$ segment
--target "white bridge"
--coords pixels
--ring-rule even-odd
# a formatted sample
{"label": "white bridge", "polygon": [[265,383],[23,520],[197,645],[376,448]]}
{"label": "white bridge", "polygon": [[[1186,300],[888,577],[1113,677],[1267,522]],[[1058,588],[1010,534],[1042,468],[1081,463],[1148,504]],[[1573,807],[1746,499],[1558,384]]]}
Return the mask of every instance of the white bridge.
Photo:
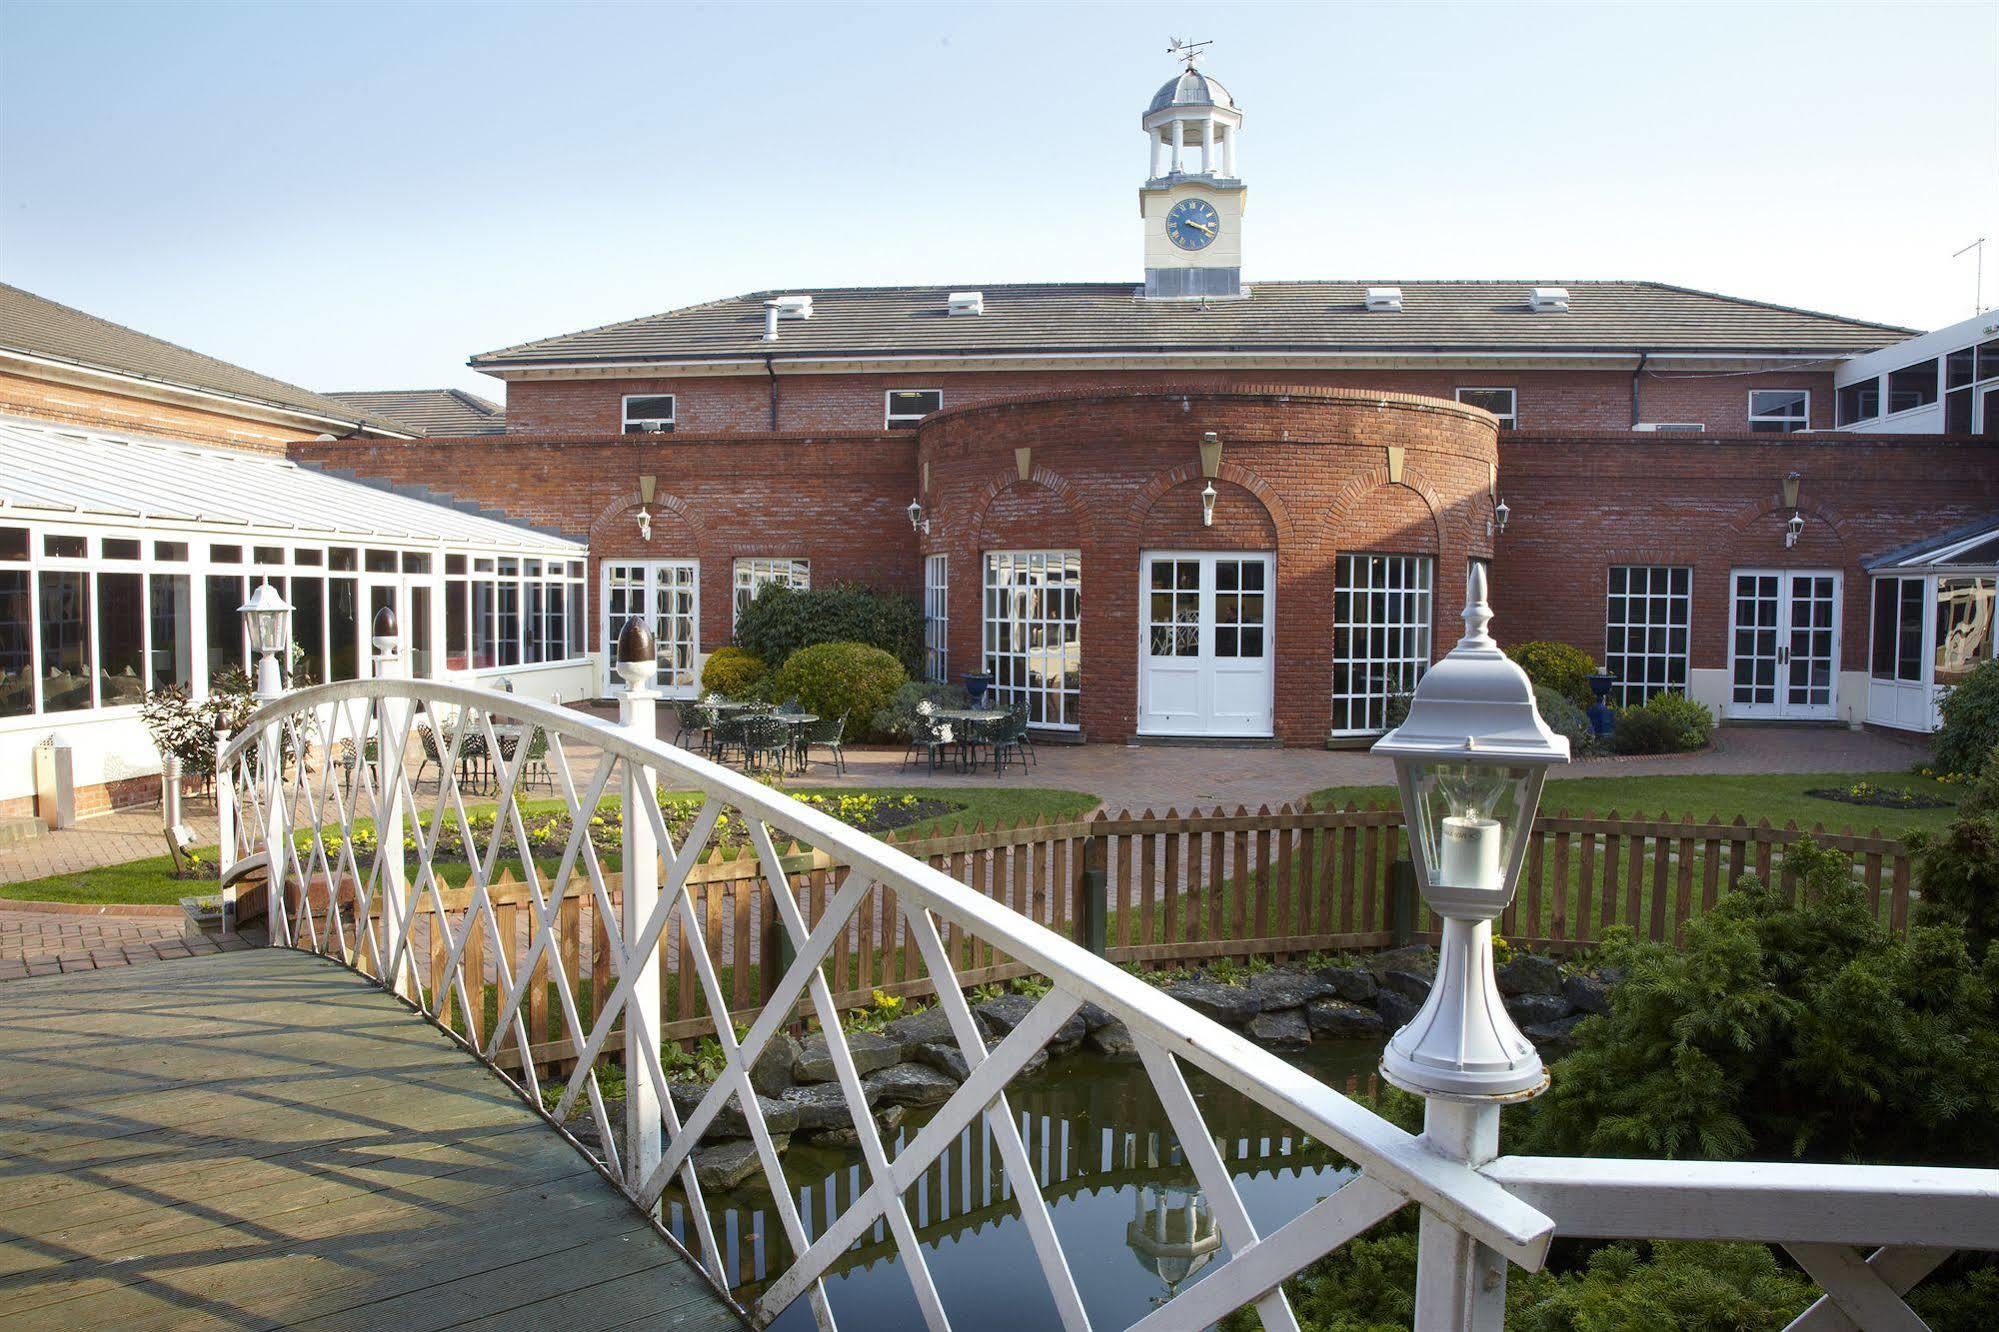
{"label": "white bridge", "polygon": [[[1422,1209],[1417,1325],[1427,1330],[1501,1327],[1507,1265],[1539,1269],[1555,1236],[1742,1240],[1782,1246],[1825,1292],[1794,1328],[1922,1328],[1901,1297],[1956,1249],[1999,1249],[1999,1170],[1493,1156],[1497,1143],[1434,1103],[1430,1133],[1417,1137],[1090,952],[962,883],[777,791],[655,739],[655,700],[640,690],[625,696],[619,726],[513,696],[425,681],[380,678],[304,689],[269,701],[217,751],[227,894],[263,892],[272,944],[337,956],[440,1023],[557,1125],[587,1109],[602,1171],[647,1210],[674,1187],[685,1200],[694,1259],[725,1292],[732,1280],[691,1157],[725,1108],[745,1119],[790,1256],[745,1312],[760,1327],[803,1298],[826,1329],[836,1325],[823,1280],[845,1252],[884,1222],[929,1329],[951,1326],[903,1195],[967,1127],[982,1119],[1005,1169],[1063,1328],[1093,1326],[1007,1100],[1008,1085],[1085,1002],[1101,1006],[1132,1032],[1146,1073],[1212,1212],[1227,1258],[1133,1327],[1196,1330],[1247,1304],[1271,1330],[1297,1327],[1280,1283],[1404,1206]],[[971,1072],[893,1159],[877,1131],[820,962],[853,932],[862,900],[890,900],[893,918],[866,922],[888,946],[915,945]],[[865,1162],[864,1185],[843,1213],[814,1232],[799,1215],[749,1077],[766,1044],[800,1014],[823,1030]],[[1267,1234],[1254,1227],[1187,1083],[1186,1068],[1201,1069],[1350,1161],[1360,1173],[1300,1216]],[[761,978],[759,1015],[740,1033],[687,878],[721,831],[747,836],[762,865],[764,898],[788,945],[782,972]],[[693,966],[726,1067],[690,1113],[677,1113],[661,1055],[661,950],[673,940]],[[976,1027],[942,931],[978,940],[1051,983],[1030,1014],[990,1052]],[[516,851],[549,811],[532,807],[521,783],[530,762],[546,764],[570,833],[551,873]],[[779,847],[796,841],[828,854],[845,870],[830,898],[802,911]],[[601,970],[557,942],[564,902],[592,904],[606,936]],[[527,887],[526,952],[507,938],[489,892],[509,860]],[[552,1087],[538,1077],[531,1020],[557,1026],[579,1056]],[[469,745],[493,757],[497,795],[467,795],[457,776]],[[589,833],[605,798],[619,797],[616,874]],[[699,792],[699,813],[676,833],[655,798],[659,789]],[[422,726],[440,752],[436,779],[412,780]],[[448,831],[469,851],[444,882],[438,848]],[[279,870],[269,891],[246,886],[267,847]],[[491,801],[499,813],[482,845],[470,813]],[[553,1012],[529,997],[531,979],[552,981]],[[621,1110],[604,1079],[621,1061],[625,1091]],[[591,1016],[576,1001],[582,983],[592,988]],[[365,855],[355,848],[370,821],[376,833]]]}

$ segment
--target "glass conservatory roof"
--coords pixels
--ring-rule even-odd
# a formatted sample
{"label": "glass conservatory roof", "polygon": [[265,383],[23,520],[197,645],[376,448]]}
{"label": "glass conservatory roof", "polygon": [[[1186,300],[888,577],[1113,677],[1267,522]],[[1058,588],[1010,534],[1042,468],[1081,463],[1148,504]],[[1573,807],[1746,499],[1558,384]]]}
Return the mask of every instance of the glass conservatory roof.
{"label": "glass conservatory roof", "polygon": [[1901,547],[1867,561],[1865,567],[1873,574],[1948,568],[1991,568],[1999,565],[1999,516],[1981,519],[1940,535]]}

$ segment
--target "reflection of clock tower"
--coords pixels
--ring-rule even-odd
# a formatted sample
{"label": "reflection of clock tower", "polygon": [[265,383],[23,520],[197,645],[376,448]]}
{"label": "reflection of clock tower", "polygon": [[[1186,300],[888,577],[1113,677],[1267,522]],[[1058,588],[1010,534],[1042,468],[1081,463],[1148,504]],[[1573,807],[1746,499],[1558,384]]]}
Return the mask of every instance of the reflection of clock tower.
{"label": "reflection of clock tower", "polygon": [[1152,150],[1150,177],[1138,192],[1145,231],[1145,297],[1159,299],[1236,297],[1245,294],[1241,281],[1241,226],[1247,190],[1236,174],[1236,142],[1243,116],[1225,87],[1195,69],[1191,50],[1186,69],[1157,92],[1141,121]]}

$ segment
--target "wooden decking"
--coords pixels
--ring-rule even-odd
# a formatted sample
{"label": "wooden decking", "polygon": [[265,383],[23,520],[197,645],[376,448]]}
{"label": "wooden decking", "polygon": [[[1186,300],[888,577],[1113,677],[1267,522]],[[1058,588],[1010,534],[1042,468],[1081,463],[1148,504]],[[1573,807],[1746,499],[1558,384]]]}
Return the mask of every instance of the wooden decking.
{"label": "wooden decking", "polygon": [[489,1071],[395,1001],[337,964],[287,950],[263,949],[107,971],[0,982],[0,1329],[310,1328],[314,1329],[655,1328],[740,1329],[743,1325],[697,1271],[573,1148],[525,1108]]}

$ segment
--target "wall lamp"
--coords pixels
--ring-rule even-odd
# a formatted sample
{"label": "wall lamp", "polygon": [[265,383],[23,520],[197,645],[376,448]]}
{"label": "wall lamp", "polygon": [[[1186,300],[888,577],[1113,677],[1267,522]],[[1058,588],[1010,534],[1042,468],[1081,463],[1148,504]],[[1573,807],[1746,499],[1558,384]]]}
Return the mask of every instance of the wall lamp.
{"label": "wall lamp", "polygon": [[1212,527],[1214,518],[1214,512],[1218,493],[1211,480],[1205,486],[1200,495],[1203,516],[1202,521],[1204,527]]}
{"label": "wall lamp", "polygon": [[656,494],[656,475],[642,475],[639,479],[642,504],[636,515],[636,519],[642,539],[647,542],[652,541],[652,516],[648,509]]}
{"label": "wall lamp", "polygon": [[1783,504],[1793,509],[1793,513],[1785,526],[1785,548],[1790,549],[1795,547],[1804,529],[1805,523],[1798,505],[1801,473],[1793,471],[1786,476],[1783,483]]}
{"label": "wall lamp", "polygon": [[1492,520],[1495,533],[1501,534],[1505,532],[1510,516],[1510,508],[1502,498],[1495,501]]}
{"label": "wall lamp", "polygon": [[931,529],[931,522],[920,499],[912,499],[907,507],[906,512],[913,530],[927,536]]}

